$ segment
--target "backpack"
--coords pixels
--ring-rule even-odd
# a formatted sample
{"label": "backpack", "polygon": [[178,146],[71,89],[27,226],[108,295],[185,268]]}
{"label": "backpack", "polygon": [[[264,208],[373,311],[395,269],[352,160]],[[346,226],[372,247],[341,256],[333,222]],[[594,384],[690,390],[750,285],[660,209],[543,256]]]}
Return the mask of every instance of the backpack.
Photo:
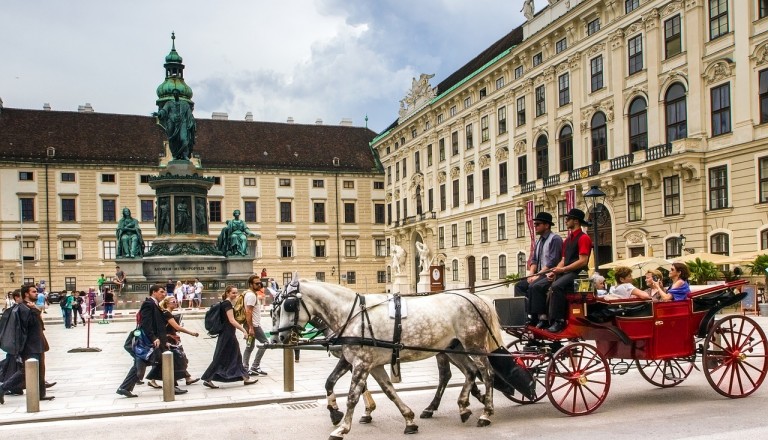
{"label": "backpack", "polygon": [[59,304],[61,309],[65,309],[66,307],[67,297],[65,296],[60,299]]}
{"label": "backpack", "polygon": [[212,305],[205,314],[204,325],[206,330],[210,336],[217,336],[225,329],[224,315],[222,312],[222,303],[220,302]]}
{"label": "backpack", "polygon": [[234,318],[240,325],[245,325],[247,320],[246,317],[246,313],[244,301],[244,293],[239,293],[233,305]]}

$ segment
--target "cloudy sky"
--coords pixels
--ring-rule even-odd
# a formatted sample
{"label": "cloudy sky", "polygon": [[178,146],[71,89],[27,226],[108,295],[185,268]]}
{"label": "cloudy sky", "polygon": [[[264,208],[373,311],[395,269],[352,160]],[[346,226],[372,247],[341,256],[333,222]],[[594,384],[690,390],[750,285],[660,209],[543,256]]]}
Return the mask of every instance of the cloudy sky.
{"label": "cloudy sky", "polygon": [[[297,123],[313,123],[320,117],[327,124],[336,124],[343,118],[352,118],[354,125],[362,126],[367,113],[371,129],[380,131],[396,119],[400,100],[407,94],[412,78],[422,73],[434,73],[433,86],[524,21],[521,0],[224,0],[130,0],[3,0],[0,8],[0,95],[5,107],[41,109],[48,102],[54,110],[75,111],[80,104],[91,103],[97,112],[148,115],[155,110],[156,88],[164,79],[163,59],[170,49],[170,33],[176,31],[176,49],[185,61],[185,80],[194,92],[196,118],[209,118],[214,111],[228,112],[230,119],[242,119],[249,110],[257,120],[283,122],[291,115]],[[537,11],[545,6],[547,0],[536,0]]]}

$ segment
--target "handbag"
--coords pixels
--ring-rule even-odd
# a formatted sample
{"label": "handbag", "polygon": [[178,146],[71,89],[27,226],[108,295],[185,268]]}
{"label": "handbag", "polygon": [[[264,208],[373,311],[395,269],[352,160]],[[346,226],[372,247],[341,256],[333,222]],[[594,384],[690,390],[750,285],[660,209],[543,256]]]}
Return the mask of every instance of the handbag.
{"label": "handbag", "polygon": [[146,335],[141,328],[138,328],[132,332],[134,336],[132,346],[133,354],[144,361],[151,363],[154,359],[155,346]]}

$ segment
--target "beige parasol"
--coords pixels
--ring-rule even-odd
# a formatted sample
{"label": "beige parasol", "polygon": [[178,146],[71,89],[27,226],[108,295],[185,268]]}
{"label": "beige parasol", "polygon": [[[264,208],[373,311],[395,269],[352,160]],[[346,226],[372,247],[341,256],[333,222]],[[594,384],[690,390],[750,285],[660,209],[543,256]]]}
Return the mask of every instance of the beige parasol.
{"label": "beige parasol", "polygon": [[697,252],[690,254],[684,255],[673,259],[672,262],[678,262],[687,263],[699,259],[703,261],[708,261],[717,265],[729,264],[727,260],[731,259],[729,256],[704,252]]}

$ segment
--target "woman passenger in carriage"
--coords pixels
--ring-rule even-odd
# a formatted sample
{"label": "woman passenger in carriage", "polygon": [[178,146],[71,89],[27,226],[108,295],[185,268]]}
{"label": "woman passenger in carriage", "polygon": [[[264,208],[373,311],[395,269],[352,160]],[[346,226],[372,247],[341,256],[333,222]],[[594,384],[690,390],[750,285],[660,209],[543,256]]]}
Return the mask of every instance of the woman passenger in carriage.
{"label": "woman passenger in carriage", "polygon": [[651,296],[646,292],[636,287],[632,284],[632,268],[622,266],[615,269],[614,273],[616,279],[619,284],[611,288],[610,293],[603,298],[608,299],[622,299],[637,298],[650,300]]}
{"label": "woman passenger in carriage", "polygon": [[667,290],[667,294],[672,295],[672,301],[678,301],[685,300],[691,291],[688,281],[690,274],[689,270],[684,263],[677,262],[672,264],[672,267],[669,271],[669,276],[672,281],[672,285]]}
{"label": "woman passenger in carriage", "polygon": [[645,290],[651,297],[655,301],[661,301],[663,302],[672,300],[672,295],[665,292],[662,284],[663,274],[658,270],[649,270],[645,275],[645,281],[648,288]]}

